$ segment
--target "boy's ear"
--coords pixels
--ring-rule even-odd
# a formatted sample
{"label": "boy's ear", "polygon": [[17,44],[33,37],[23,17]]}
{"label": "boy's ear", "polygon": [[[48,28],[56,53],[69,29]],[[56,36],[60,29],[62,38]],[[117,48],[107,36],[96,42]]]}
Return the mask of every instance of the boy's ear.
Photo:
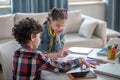
{"label": "boy's ear", "polygon": [[31,41],[34,41],[35,35],[33,34],[31,34]]}

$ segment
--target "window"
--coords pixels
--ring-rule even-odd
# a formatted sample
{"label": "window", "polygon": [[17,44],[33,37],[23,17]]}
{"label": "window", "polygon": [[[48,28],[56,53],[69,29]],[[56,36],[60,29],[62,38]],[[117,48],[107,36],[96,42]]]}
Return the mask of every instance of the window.
{"label": "window", "polygon": [[0,5],[3,5],[10,4],[10,0],[0,0]]}
{"label": "window", "polygon": [[105,2],[104,1],[106,0],[67,0],[69,1],[68,5],[70,6],[79,5],[93,5],[96,4],[94,5],[99,4],[104,4]]}
{"label": "window", "polygon": [[96,1],[103,1],[101,0],[69,0],[69,2],[85,2]]}

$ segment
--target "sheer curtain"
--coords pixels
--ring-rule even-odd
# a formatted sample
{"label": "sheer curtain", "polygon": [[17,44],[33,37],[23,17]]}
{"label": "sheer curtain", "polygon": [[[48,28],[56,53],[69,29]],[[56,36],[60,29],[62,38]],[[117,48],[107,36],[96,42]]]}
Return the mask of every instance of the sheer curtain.
{"label": "sheer curtain", "polygon": [[46,12],[55,7],[58,8],[66,8],[67,10],[68,6],[68,0],[12,0],[12,12],[14,13],[18,12],[33,13],[42,12]]}
{"label": "sheer curtain", "polygon": [[120,7],[119,9],[120,5],[120,0],[104,0],[106,1],[105,12],[105,18],[107,22],[108,27],[115,30],[120,32]]}

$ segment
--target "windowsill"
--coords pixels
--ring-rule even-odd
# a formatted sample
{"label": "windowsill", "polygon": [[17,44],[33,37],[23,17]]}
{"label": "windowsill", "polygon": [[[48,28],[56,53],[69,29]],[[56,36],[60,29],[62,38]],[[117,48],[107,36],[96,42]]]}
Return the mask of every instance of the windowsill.
{"label": "windowsill", "polygon": [[94,5],[105,4],[105,2],[103,1],[93,1],[89,2],[69,2],[68,4],[69,6],[73,6],[84,5]]}
{"label": "windowsill", "polygon": [[11,5],[0,5],[0,9],[4,9],[11,8]]}

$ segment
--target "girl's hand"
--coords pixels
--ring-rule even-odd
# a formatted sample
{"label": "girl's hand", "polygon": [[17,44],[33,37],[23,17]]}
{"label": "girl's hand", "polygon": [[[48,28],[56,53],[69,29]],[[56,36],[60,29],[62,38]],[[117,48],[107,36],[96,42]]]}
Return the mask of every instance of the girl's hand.
{"label": "girl's hand", "polygon": [[56,37],[57,43],[60,39],[60,36],[63,32],[64,31],[64,27],[61,27],[56,33]]}
{"label": "girl's hand", "polygon": [[58,58],[62,58],[67,56],[68,54],[68,52],[63,50],[64,51],[60,51],[57,53],[58,57]]}
{"label": "girl's hand", "polygon": [[62,34],[64,30],[64,27],[62,27],[58,30],[58,34]]}
{"label": "girl's hand", "polygon": [[68,52],[66,51],[62,51],[61,55],[60,53],[61,56],[60,57],[62,58],[67,56],[68,54]]}

